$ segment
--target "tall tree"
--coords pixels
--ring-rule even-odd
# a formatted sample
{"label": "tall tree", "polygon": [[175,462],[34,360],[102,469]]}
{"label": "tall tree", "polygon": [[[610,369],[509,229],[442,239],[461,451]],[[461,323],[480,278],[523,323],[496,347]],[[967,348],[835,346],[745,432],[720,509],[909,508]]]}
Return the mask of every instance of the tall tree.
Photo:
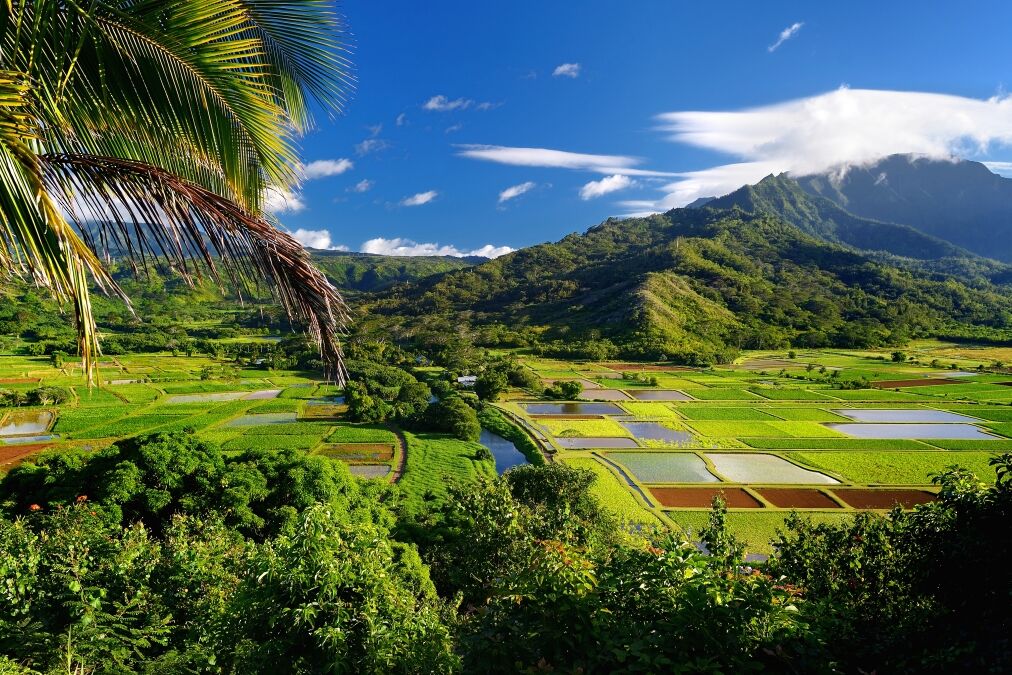
{"label": "tall tree", "polygon": [[0,267],[38,283],[75,308],[80,352],[91,379],[100,347],[89,296],[89,283],[127,299],[99,259],[112,248],[125,251],[139,269],[147,266],[152,256],[164,256],[188,279],[205,269],[217,281],[227,281],[240,293],[266,283],[291,316],[304,323],[339,381],[345,376],[338,336],[348,318],[341,296],[310,263],[299,242],[280,231],[263,206],[271,194],[284,194],[296,188],[301,170],[295,139],[312,125],[310,110],[314,101],[329,113],[340,112],[351,84],[342,20],[326,0],[6,0],[0,9]]}

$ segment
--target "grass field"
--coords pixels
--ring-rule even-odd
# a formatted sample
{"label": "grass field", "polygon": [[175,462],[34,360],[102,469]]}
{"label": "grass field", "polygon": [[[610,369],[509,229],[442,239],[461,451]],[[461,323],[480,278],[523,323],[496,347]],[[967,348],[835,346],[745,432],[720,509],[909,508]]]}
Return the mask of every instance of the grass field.
{"label": "grass field", "polygon": [[639,504],[620,479],[610,470],[595,459],[590,457],[572,457],[561,460],[566,464],[575,468],[590,470],[597,475],[597,479],[591,491],[600,502],[619,516],[623,521],[638,525],[658,525],[659,521]]}
{"label": "grass field", "polygon": [[791,452],[786,455],[808,466],[838,474],[856,483],[867,484],[930,484],[932,474],[938,474],[954,464],[973,471],[983,481],[994,482],[996,473],[987,463],[993,454],[982,452],[961,452],[957,454],[942,452],[847,452],[823,451],[819,452]]}
{"label": "grass field", "polygon": [[558,437],[623,437],[631,435],[626,429],[616,422],[610,419],[592,420],[581,420],[543,419],[538,421],[550,435]]}
{"label": "grass field", "polygon": [[445,495],[449,485],[454,482],[472,481],[479,477],[493,478],[496,474],[494,462],[489,460],[478,460],[477,454],[481,446],[476,443],[465,443],[441,434],[416,434],[405,432],[407,444],[407,469],[399,485],[406,495],[405,504],[407,511],[417,513],[423,509],[426,501],[426,495]]}

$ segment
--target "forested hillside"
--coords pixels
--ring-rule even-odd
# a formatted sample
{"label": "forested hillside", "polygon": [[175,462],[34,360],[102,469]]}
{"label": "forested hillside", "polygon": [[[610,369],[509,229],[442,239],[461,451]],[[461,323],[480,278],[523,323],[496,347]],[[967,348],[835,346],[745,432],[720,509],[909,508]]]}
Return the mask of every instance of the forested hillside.
{"label": "forested hillside", "polygon": [[[1008,272],[1002,267],[968,258],[952,258],[921,265],[908,260],[902,267],[878,256],[819,239],[772,215],[748,212],[736,205],[729,208],[678,209],[646,218],[607,221],[582,234],[571,235],[558,242],[524,249],[476,267],[432,278],[383,294],[365,309],[386,318],[385,325],[419,332],[443,323],[476,325],[505,324],[510,330],[498,332],[501,339],[540,342],[542,346],[566,335],[568,349],[613,352],[628,357],[668,358],[693,364],[725,360],[739,349],[784,346],[870,346],[901,343],[914,336],[961,330],[1000,334],[1012,325],[1012,301],[1000,286]],[[970,286],[945,268],[975,272]],[[921,237],[920,241],[945,253],[953,247]]]}

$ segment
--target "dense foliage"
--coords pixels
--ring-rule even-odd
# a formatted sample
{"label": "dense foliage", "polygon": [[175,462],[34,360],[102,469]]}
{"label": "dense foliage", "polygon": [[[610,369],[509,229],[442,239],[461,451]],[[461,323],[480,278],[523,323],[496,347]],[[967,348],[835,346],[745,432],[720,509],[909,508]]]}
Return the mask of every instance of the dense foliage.
{"label": "dense foliage", "polygon": [[[743,348],[820,347],[865,347],[901,344],[913,337],[970,329],[1007,339],[1012,322],[1012,305],[1003,289],[1009,280],[1005,266],[975,258],[953,257],[923,263],[843,246],[833,232],[807,233],[792,224],[783,203],[789,196],[791,208],[815,220],[828,205],[816,204],[795,185],[786,195],[698,209],[679,209],[651,217],[607,221],[582,234],[518,251],[482,265],[431,278],[386,292],[367,305],[373,316],[363,318],[366,328],[381,329],[434,349],[449,349],[466,319],[477,344],[530,347],[536,354],[572,358],[651,358],[699,365],[730,360]],[[906,228],[896,235],[920,237],[929,255],[952,255],[960,252]]]}
{"label": "dense foliage", "polygon": [[741,546],[727,533],[720,503],[701,534],[710,554],[663,531],[624,532],[590,494],[595,474],[557,464],[519,467],[498,478],[456,485],[424,511],[398,517],[391,489],[366,488],[340,468],[297,454],[223,456],[215,447],[182,435],[162,435],[122,443],[109,451],[45,457],[10,473],[0,484],[0,653],[4,672],[515,672],[739,672],[763,669],[794,672],[905,672],[1004,671],[1012,664],[1008,639],[1010,580],[1006,567],[1011,544],[1007,524],[1012,500],[1012,455],[996,459],[997,485],[986,488],[961,469],[939,476],[940,500],[911,512],[861,516],[840,525],[813,525],[797,517],[778,543],[779,553],[760,571],[744,565]]}

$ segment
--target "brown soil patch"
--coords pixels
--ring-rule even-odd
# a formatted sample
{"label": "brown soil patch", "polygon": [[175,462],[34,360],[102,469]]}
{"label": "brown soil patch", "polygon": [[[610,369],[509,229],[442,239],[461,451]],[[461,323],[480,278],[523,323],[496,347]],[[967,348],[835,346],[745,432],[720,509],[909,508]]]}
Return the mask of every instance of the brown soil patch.
{"label": "brown soil patch", "polygon": [[0,378],[0,384],[36,384],[42,381],[37,378],[19,378],[15,377],[13,378]]}
{"label": "brown soil patch", "polygon": [[721,495],[729,508],[762,508],[762,504],[744,490],[740,488],[723,488],[717,487],[695,488],[659,488],[648,488],[657,501],[662,505],[667,507],[710,508],[714,496]]}
{"label": "brown soil patch", "polygon": [[953,384],[962,384],[955,380],[940,378],[915,378],[917,379],[897,380],[885,380],[872,382],[872,386],[881,389],[904,388],[924,386],[946,385]]}
{"label": "brown soil patch", "polygon": [[841,508],[839,504],[834,501],[820,490],[791,488],[759,488],[755,490],[765,499],[775,506],[782,508]]}
{"label": "brown soil patch", "polygon": [[0,446],[0,465],[10,469],[9,465],[18,463],[29,456],[41,451],[53,445],[52,443],[37,443],[33,444],[11,445],[4,445]]}
{"label": "brown soil patch", "polygon": [[599,364],[605,367],[617,371],[642,371],[659,372],[670,371],[674,372],[687,371],[692,371],[693,369],[688,367],[667,365],[649,364],[623,363],[615,364]]}
{"label": "brown soil patch", "polygon": [[868,489],[852,488],[850,489],[836,489],[832,491],[846,503],[854,508],[863,509],[890,509],[898,504],[904,508],[908,508],[935,500],[936,494],[924,490],[902,489]]}

